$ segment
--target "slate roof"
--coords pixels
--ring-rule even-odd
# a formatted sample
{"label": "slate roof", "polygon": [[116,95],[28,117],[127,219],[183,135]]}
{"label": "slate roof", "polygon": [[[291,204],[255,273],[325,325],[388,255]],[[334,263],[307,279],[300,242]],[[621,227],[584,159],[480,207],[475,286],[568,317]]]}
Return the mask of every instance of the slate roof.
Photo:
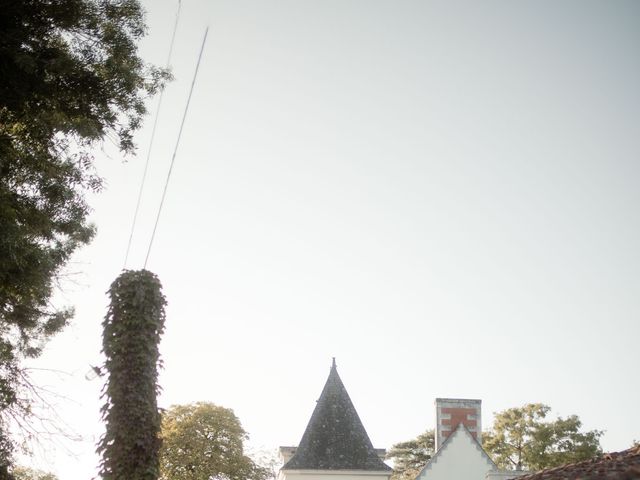
{"label": "slate roof", "polygon": [[328,378],[309,422],[298,447],[292,458],[283,466],[283,470],[347,470],[388,471],[393,470],[381,460],[375,450],[340,378],[334,360]]}
{"label": "slate roof", "polygon": [[518,480],[635,480],[640,479],[640,447],[636,447],[620,452],[609,453],[597,458],[541,471],[531,474],[518,477]]}

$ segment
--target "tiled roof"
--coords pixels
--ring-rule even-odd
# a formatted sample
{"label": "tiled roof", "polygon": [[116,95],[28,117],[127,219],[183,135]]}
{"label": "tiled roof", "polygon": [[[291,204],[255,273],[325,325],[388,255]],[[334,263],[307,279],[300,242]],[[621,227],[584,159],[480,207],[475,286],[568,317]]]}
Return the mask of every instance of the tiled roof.
{"label": "tiled roof", "polygon": [[620,452],[609,453],[597,458],[550,469],[546,469],[535,473],[518,477],[518,480],[636,480],[640,479],[640,447],[636,447]]}
{"label": "tiled roof", "polygon": [[390,467],[381,460],[373,447],[362,423],[338,374],[334,360],[329,376],[299,445],[293,457],[283,466],[284,470],[346,470],[391,471]]}

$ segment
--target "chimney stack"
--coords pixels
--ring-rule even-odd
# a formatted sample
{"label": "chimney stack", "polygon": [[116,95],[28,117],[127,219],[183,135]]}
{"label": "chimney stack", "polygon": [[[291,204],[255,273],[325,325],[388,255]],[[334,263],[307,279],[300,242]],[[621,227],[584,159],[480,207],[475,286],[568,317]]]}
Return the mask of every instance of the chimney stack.
{"label": "chimney stack", "polygon": [[437,452],[449,435],[455,431],[459,424],[463,424],[466,428],[477,441],[481,443],[482,426],[481,425],[481,400],[467,399],[436,398],[436,430],[435,447]]}

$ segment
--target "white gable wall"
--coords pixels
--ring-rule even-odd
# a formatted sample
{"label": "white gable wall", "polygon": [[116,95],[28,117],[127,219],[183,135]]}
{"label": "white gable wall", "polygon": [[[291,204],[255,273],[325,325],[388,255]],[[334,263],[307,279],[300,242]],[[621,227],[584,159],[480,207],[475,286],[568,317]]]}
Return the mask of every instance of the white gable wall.
{"label": "white gable wall", "polygon": [[279,475],[278,480],[389,480],[391,473],[390,471],[380,472],[373,471],[343,470],[281,470]]}
{"label": "white gable wall", "polygon": [[464,427],[460,426],[446,441],[423,470],[419,474],[416,480],[484,480],[488,472],[497,469],[493,463],[475,440]]}

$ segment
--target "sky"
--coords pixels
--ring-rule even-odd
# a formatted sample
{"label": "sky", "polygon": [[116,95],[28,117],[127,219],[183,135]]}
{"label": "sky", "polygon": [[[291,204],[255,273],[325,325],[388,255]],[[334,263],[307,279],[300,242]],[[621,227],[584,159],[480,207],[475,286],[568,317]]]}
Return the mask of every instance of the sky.
{"label": "sky", "polygon": [[[175,80],[166,87],[127,269],[142,267],[206,26],[209,33],[147,268],[159,276],[168,301],[166,330],[162,340],[161,407],[205,400],[233,409],[250,435],[252,448],[270,449],[298,443],[329,372],[332,357],[375,447],[387,448],[435,426],[435,397],[477,398],[483,401],[483,427],[490,427],[494,412],[536,401],[551,405],[554,415],[579,414],[585,429],[602,429],[604,450],[623,450],[640,437],[640,387],[637,380],[640,297],[640,55],[640,4],[632,1],[371,1],[339,0],[227,1],[183,0],[171,65]],[[106,290],[122,269],[157,103],[149,100],[150,116],[136,137],[138,155],[124,158],[108,142],[96,148],[96,164],[108,187],[90,199],[98,236],[73,259],[57,303],[76,306],[75,320],[33,365],[33,377],[48,390],[48,402],[72,439],[54,438],[35,447],[29,462],[68,480],[92,478],[99,460],[93,451],[103,429],[99,418],[101,379],[85,379],[91,365],[101,364],[101,324],[108,302]],[[140,52],[149,63],[166,64],[178,1],[146,1],[148,32]]]}

